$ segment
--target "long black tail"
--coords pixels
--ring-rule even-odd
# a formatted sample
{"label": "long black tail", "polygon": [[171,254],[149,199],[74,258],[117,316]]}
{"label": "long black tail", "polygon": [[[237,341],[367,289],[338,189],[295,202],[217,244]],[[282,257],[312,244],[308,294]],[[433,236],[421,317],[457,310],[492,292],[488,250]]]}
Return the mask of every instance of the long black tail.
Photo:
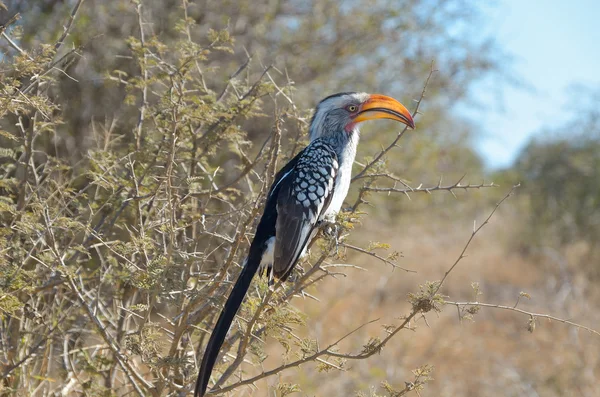
{"label": "long black tail", "polygon": [[209,340],[202,360],[200,369],[195,388],[194,397],[204,397],[210,376],[221,347],[236,314],[250,286],[253,277],[257,271],[261,259],[260,255],[253,255],[253,249],[251,248],[248,260],[238,278],[234,287],[225,304]]}

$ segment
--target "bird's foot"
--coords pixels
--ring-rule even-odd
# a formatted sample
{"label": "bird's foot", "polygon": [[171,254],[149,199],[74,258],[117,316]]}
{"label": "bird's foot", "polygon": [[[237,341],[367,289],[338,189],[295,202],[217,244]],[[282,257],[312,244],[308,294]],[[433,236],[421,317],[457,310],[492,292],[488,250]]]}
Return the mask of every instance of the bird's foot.
{"label": "bird's foot", "polygon": [[339,230],[339,226],[338,224],[334,222],[322,221],[321,224],[321,228],[326,236],[330,238],[334,238],[336,239],[338,238]]}
{"label": "bird's foot", "polygon": [[268,286],[271,287],[274,285],[274,277],[273,273],[272,264],[262,264],[259,266],[258,273],[260,278],[262,278],[265,274],[266,272],[266,277],[268,282]]}
{"label": "bird's foot", "polygon": [[343,238],[342,232],[343,232],[342,228],[337,222],[333,221],[324,220],[321,221],[319,226],[323,232],[324,236],[329,240],[333,242],[336,256],[339,255],[339,248]]}

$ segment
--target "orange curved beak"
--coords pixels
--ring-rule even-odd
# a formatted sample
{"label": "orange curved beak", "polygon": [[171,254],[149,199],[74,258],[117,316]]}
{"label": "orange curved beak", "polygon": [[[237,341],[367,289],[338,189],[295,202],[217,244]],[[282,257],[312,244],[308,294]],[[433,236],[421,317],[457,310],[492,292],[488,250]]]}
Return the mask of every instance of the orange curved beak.
{"label": "orange curved beak", "polygon": [[360,111],[354,120],[355,123],[359,123],[364,121],[378,119],[391,119],[402,123],[406,125],[411,129],[416,128],[411,114],[405,106],[393,98],[384,95],[376,94],[372,94],[368,100],[363,105]]}

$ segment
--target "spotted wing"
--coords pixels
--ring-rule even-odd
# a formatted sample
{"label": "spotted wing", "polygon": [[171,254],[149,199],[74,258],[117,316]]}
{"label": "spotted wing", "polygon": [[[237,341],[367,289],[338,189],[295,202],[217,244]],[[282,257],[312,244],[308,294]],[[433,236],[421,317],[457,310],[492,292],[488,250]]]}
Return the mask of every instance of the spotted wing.
{"label": "spotted wing", "polygon": [[338,167],[337,155],[330,145],[319,140],[315,140],[304,150],[292,172],[283,181],[277,200],[276,240],[274,249],[273,268],[274,276],[285,280],[305,249],[316,225],[321,219],[332,199]]}

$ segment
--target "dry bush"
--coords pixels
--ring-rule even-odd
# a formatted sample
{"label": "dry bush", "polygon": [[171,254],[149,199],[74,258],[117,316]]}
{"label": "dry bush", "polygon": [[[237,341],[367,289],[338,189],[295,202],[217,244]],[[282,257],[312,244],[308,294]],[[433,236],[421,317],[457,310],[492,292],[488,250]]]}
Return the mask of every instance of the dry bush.
{"label": "dry bush", "polygon": [[[178,11],[157,15],[155,25],[164,28],[159,34],[146,27],[144,7],[131,7],[118,17],[117,58],[98,51],[93,58],[103,65],[86,68],[85,56],[93,40],[67,50],[63,44],[80,12],[86,29],[89,13],[79,0],[64,20],[50,13],[47,27],[59,30],[58,39],[32,38],[26,24],[21,44],[42,40],[26,50],[11,40],[2,76],[2,144],[0,215],[3,226],[0,237],[0,290],[2,394],[163,395],[185,395],[195,380],[199,355],[242,261],[275,171],[305,143],[299,132],[306,128],[307,118],[290,75],[232,50],[233,40],[229,29],[207,29],[197,24],[202,15],[185,1],[176,3]],[[340,264],[346,252],[355,252],[390,266],[398,266],[399,254],[375,239],[353,244],[344,237],[340,243],[324,236],[316,241],[292,282],[269,290],[264,280],[257,279],[223,348],[223,356],[213,378],[217,390],[247,392],[243,386],[265,378],[276,379],[271,387],[281,396],[299,389],[295,382],[277,381],[285,371],[313,361],[323,373],[347,369],[348,363],[377,356],[390,339],[426,312],[440,312],[445,302],[440,290],[445,277],[438,275],[439,282],[416,283],[399,319],[369,339],[351,329],[363,329],[361,321],[339,333],[325,346],[311,335],[299,336],[298,329],[305,329],[307,315],[290,303],[294,297],[311,298],[319,283],[344,275],[350,265]],[[359,162],[348,207],[338,218],[345,235],[367,218],[362,211],[371,203],[377,211],[385,202],[376,194],[413,195],[478,188],[491,184],[468,184],[461,181],[424,187],[395,176],[404,166],[386,160],[405,133],[400,131],[381,148],[372,140],[365,141],[369,156]],[[447,70],[435,79],[427,55],[419,54],[404,66],[408,75],[413,74],[421,88],[409,90],[421,105],[427,85],[434,95],[431,109],[443,109],[435,94],[461,77]],[[469,130],[465,128],[464,135],[448,139],[447,158],[425,176],[445,171],[452,176],[461,172],[459,165],[478,170],[481,165],[471,150],[457,150]],[[401,387],[384,384],[384,392],[393,397],[420,390],[432,375],[424,359]],[[430,167],[422,158],[441,148],[429,147],[405,154],[406,161],[422,171]],[[274,338],[283,349],[279,359],[267,354],[261,339]],[[468,73],[494,68],[484,57]],[[304,81],[319,82],[321,65]],[[286,8],[276,16],[285,19],[299,10]],[[393,200],[386,203],[390,213],[403,211]],[[434,131],[421,138],[430,144],[438,134]],[[358,335],[360,350],[348,343]],[[247,126],[267,127],[262,134]],[[157,13],[161,8],[152,2],[149,8]],[[104,3],[89,2],[100,11]],[[451,120],[449,113],[439,115],[441,120]],[[103,76],[90,83],[90,74]],[[125,7],[121,1],[107,7]],[[119,61],[102,63],[103,57]]]}

